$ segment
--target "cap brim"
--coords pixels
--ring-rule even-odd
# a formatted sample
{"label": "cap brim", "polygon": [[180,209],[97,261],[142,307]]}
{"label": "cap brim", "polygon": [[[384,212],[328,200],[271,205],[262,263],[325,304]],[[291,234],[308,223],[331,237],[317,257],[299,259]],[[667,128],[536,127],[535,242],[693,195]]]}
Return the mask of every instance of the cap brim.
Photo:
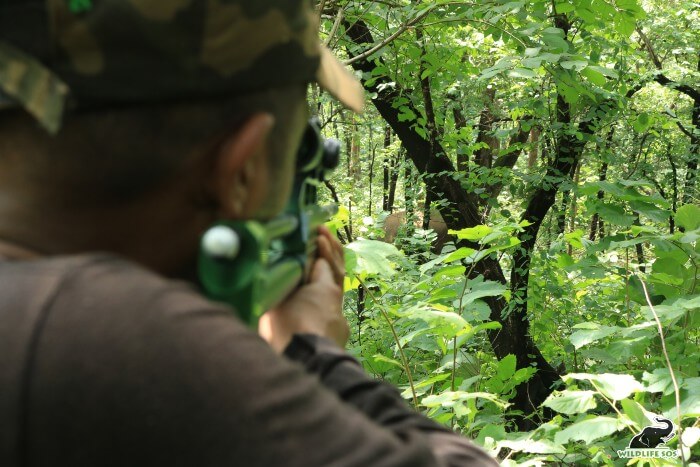
{"label": "cap brim", "polygon": [[326,46],[320,45],[320,65],[317,74],[317,81],[320,85],[323,88],[348,108],[358,113],[362,113],[364,108],[365,100],[365,94],[362,85],[332,53]]}

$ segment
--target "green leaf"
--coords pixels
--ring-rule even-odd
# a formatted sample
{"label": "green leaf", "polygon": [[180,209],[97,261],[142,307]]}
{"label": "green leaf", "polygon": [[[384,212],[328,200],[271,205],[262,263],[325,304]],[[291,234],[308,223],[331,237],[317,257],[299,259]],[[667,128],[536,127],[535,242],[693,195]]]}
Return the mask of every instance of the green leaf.
{"label": "green leaf", "polygon": [[654,261],[652,268],[653,272],[667,274],[682,279],[685,273],[685,270],[682,264],[677,261],[673,258],[659,258]]}
{"label": "green leaf", "polygon": [[484,280],[482,276],[479,277],[468,282],[468,290],[461,299],[462,305],[464,307],[478,299],[486,297],[499,296],[503,295],[507,289],[506,285],[493,281]]}
{"label": "green leaf", "polygon": [[585,60],[567,60],[565,61],[561,61],[560,64],[564,69],[572,69],[578,71],[584,70],[588,66],[588,62]]}
{"label": "green leaf", "polygon": [[556,12],[558,14],[566,14],[571,12],[575,10],[575,5],[570,2],[557,2],[555,6]]}
{"label": "green leaf", "polygon": [[581,97],[581,92],[579,88],[570,85],[563,82],[557,83],[557,88],[558,92],[562,95],[567,103],[574,104],[578,103]]}
{"label": "green leaf", "polygon": [[[676,304],[671,305],[658,305],[654,306],[654,310],[664,326],[671,325],[681,318],[685,316],[686,310]],[[640,312],[643,313],[644,317],[649,320],[655,320],[654,315],[649,306],[644,306],[640,308]],[[666,279],[673,279],[670,277]]]}
{"label": "green leaf", "polygon": [[506,381],[514,375],[516,367],[516,358],[513,354],[509,354],[498,362],[497,371],[497,375],[501,380]]}
{"label": "green leaf", "polygon": [[413,121],[415,121],[417,117],[414,111],[408,107],[404,106],[399,109],[400,111],[398,118],[400,122]]}
{"label": "green leaf", "polygon": [[541,50],[541,47],[533,47],[531,48],[526,48],[525,51],[524,55],[527,57],[534,57],[538,55]]}
{"label": "green leaf", "polygon": [[648,130],[651,124],[651,120],[649,117],[648,113],[644,112],[639,114],[633,125],[634,130],[639,133],[642,133]]}
{"label": "green leaf", "polygon": [[617,419],[611,417],[600,416],[593,418],[578,422],[555,434],[555,442],[561,444],[565,444],[572,440],[577,441],[582,441],[589,443],[601,438],[607,437],[622,428]]}
{"label": "green leaf", "polygon": [[[543,41],[548,47],[551,51],[565,52],[569,49],[569,45],[564,38],[563,31],[557,32],[545,33],[542,38]],[[552,30],[557,28],[548,28]]]}
{"label": "green leaf", "polygon": [[650,424],[650,418],[646,415],[647,413],[641,405],[635,401],[628,399],[624,399],[620,401],[623,411],[637,427],[637,429],[642,429]]}
{"label": "green leaf", "polygon": [[669,370],[665,368],[656,368],[652,373],[644,372],[642,379],[646,384],[646,391],[651,392],[661,392],[665,395],[671,394],[674,391],[673,382],[670,376]]}
{"label": "green leaf", "polygon": [[677,261],[683,263],[688,262],[688,253],[681,249],[674,243],[670,241],[661,239],[655,239],[651,242],[655,245],[654,253],[657,258],[673,258]]}
{"label": "green leaf", "polygon": [[[414,388],[417,394],[422,395],[432,388],[437,382],[441,382],[450,378],[450,373],[443,373],[426,379],[418,381],[414,384]],[[411,397],[412,393],[410,387],[406,389],[406,390],[402,396],[407,399]]]}
{"label": "green leaf", "polygon": [[523,452],[537,454],[564,454],[567,452],[563,447],[544,439],[542,440],[523,439],[514,441],[508,440],[501,441],[497,443],[497,446],[509,449],[518,452]]}
{"label": "green leaf", "polygon": [[491,438],[496,441],[506,440],[507,434],[503,425],[499,424],[488,424],[480,430],[479,435],[476,440],[477,444],[481,445],[483,446],[485,441],[487,437]]}
{"label": "green leaf", "polygon": [[478,399],[480,398],[488,400],[503,408],[507,407],[509,404],[499,399],[496,395],[483,392],[448,391],[446,391],[440,394],[428,396],[422,399],[421,404],[429,408],[441,406],[446,407],[452,407],[457,402],[461,402]]}
{"label": "green leaf", "polygon": [[616,0],[615,2],[617,7],[629,15],[637,19],[643,19],[646,17],[646,13],[636,0]]}
{"label": "green leaf", "polygon": [[511,70],[507,73],[509,77],[518,78],[536,78],[538,75],[534,70],[526,68],[516,68]]}
{"label": "green leaf", "polygon": [[586,345],[597,341],[613,334],[617,332],[620,328],[608,326],[602,326],[594,324],[595,327],[591,329],[583,329],[575,332],[570,336],[570,340],[576,349],[578,349]]}
{"label": "green leaf", "polygon": [[589,66],[581,71],[581,74],[586,78],[592,83],[599,86],[603,86],[607,84],[607,80],[605,76],[600,72]]}
{"label": "green leaf", "polygon": [[630,208],[634,211],[638,212],[643,215],[655,222],[664,223],[668,221],[671,214],[669,210],[662,209],[651,203],[640,201],[630,201]]}
{"label": "green leaf", "polygon": [[584,231],[580,229],[575,230],[575,231],[565,234],[564,238],[572,247],[577,248],[583,248],[582,238],[584,234]]}
{"label": "green leaf", "polygon": [[[566,253],[563,253],[563,252],[558,255],[557,260],[557,265],[562,268],[567,268],[572,266],[576,264],[576,263],[572,257]],[[579,242],[580,244],[580,239]]]}
{"label": "green leaf", "polygon": [[600,20],[599,16],[593,11],[589,8],[580,6],[576,8],[576,14],[584,21],[588,23],[598,23]]}
{"label": "green leaf", "polygon": [[543,405],[552,409],[560,413],[571,415],[580,413],[584,413],[596,407],[595,391],[583,391],[565,390],[563,391],[556,391],[549,396],[545,401]]}
{"label": "green leaf", "polygon": [[454,337],[461,332],[470,330],[472,327],[458,314],[454,312],[441,310],[434,306],[421,304],[402,310],[402,314],[408,318],[421,320],[427,323],[435,333],[442,334],[446,337]]}
{"label": "green leaf", "polygon": [[369,275],[377,275],[383,277],[391,277],[396,273],[393,262],[389,258],[401,256],[401,254],[394,245],[379,241],[362,239],[347,245],[346,250],[350,252],[350,256],[354,254],[353,261],[354,265],[352,270],[349,273],[356,276]]}
{"label": "green leaf", "polygon": [[621,14],[616,16],[615,29],[621,34],[626,37],[629,37],[634,31],[636,27],[636,21],[635,17],[627,14]]}
{"label": "green leaf", "polygon": [[605,76],[609,78],[615,79],[619,78],[619,75],[617,71],[613,69],[596,65],[592,65],[588,67],[588,68]]}
{"label": "green leaf", "polygon": [[420,266],[418,270],[422,273],[425,273],[431,269],[441,264],[448,263],[448,264],[457,261],[470,257],[476,254],[477,251],[473,249],[465,247],[462,247],[452,252],[444,254]]}
{"label": "green leaf", "polygon": [[688,427],[683,430],[682,441],[684,446],[689,448],[697,444],[700,439],[700,428],[696,427]]}
{"label": "green leaf", "polygon": [[463,229],[458,231],[450,230],[449,233],[458,237],[458,239],[463,240],[477,241],[482,239],[494,231],[491,227],[485,225],[481,225],[475,227]]}
{"label": "green leaf", "polygon": [[585,380],[589,381],[593,384],[595,389],[599,390],[606,397],[613,400],[621,400],[626,398],[634,392],[644,391],[644,388],[633,376],[624,374],[611,374],[607,373],[601,374],[576,374],[572,373],[564,376],[563,378],[566,383],[573,379],[578,380]]}
{"label": "green leaf", "polygon": [[397,360],[387,357],[381,354],[377,354],[372,357],[375,362],[381,362],[388,363],[397,367],[400,369],[404,368],[402,364],[402,363]]}
{"label": "green leaf", "polygon": [[443,261],[445,263],[450,263],[456,261],[461,260],[470,256],[478,252],[472,248],[462,247],[453,252],[446,255]]}
{"label": "green leaf", "polygon": [[502,328],[501,324],[497,322],[487,322],[476,325],[470,328],[466,328],[458,333],[458,342],[465,342],[478,333],[483,331],[490,330],[497,330]]}
{"label": "green leaf", "polygon": [[700,206],[696,205],[684,205],[678,209],[674,217],[676,222],[678,226],[683,228],[687,230],[694,230],[700,227]]}
{"label": "green leaf", "polygon": [[631,226],[634,222],[636,218],[632,215],[626,213],[625,209],[622,206],[604,202],[597,202],[596,206],[596,210],[603,218],[611,223],[622,226]]}
{"label": "green leaf", "polygon": [[[696,377],[692,378],[687,378],[681,388],[681,401],[680,410],[684,417],[700,417],[700,378]],[[665,407],[663,414],[666,418],[675,418],[677,412],[674,397],[668,395],[668,403]]]}

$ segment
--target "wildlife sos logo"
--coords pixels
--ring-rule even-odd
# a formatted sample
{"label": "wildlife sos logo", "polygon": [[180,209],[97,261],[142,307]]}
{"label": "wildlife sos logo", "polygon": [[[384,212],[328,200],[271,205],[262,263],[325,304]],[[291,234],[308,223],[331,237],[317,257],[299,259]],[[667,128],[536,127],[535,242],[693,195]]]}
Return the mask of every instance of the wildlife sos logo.
{"label": "wildlife sos logo", "polygon": [[631,439],[627,449],[617,451],[619,458],[676,458],[680,457],[680,451],[669,448],[664,445],[676,435],[676,428],[671,420],[658,416],[654,418],[655,424],[647,426]]}

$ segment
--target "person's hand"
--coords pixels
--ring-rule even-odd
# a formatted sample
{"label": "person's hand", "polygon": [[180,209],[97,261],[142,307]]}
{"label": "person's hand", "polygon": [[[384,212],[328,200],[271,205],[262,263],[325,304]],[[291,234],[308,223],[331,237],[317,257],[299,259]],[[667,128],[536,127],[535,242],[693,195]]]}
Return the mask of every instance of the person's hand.
{"label": "person's hand", "polygon": [[282,353],[295,334],[313,334],[328,338],[343,348],[349,336],[349,326],[342,313],[342,301],[345,266],[342,247],[326,227],[319,228],[318,245],[319,256],[313,266],[309,283],[301,287],[275,309],[270,310],[261,317],[258,329],[259,333],[277,352]]}

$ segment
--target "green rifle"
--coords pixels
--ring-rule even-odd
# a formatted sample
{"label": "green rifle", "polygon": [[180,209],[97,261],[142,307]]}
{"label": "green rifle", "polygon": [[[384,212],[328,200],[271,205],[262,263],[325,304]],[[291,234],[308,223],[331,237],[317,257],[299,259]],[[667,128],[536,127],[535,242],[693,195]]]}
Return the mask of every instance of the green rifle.
{"label": "green rifle", "polygon": [[340,142],[323,138],[320,133],[320,124],[314,117],[309,123],[297,155],[297,167],[292,193],[283,215],[267,223],[255,221],[222,221],[207,231],[202,238],[198,268],[200,281],[206,294],[212,299],[226,303],[234,307],[244,321],[255,327],[262,314],[280,303],[292,292],[306,281],[316,254],[317,229],[337,212],[337,205],[318,206],[318,187],[339,163]]}

